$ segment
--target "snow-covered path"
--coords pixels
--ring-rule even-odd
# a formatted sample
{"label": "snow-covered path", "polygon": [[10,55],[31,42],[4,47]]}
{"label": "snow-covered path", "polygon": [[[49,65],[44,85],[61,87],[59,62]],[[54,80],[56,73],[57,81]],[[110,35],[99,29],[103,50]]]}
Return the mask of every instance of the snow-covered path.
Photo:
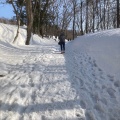
{"label": "snow-covered path", "polygon": [[[4,51],[4,54],[1,54],[0,56],[2,63],[2,68],[4,68],[3,75],[6,75],[0,78],[1,83],[0,86],[1,96],[2,96],[0,101],[1,105],[0,107],[2,119],[23,119],[27,120],[31,119],[40,120],[55,119],[53,120],[62,119],[66,119],[70,120],[77,118],[81,119],[94,120],[98,119],[105,118],[105,120],[114,118],[113,114],[111,114],[111,111],[107,111],[113,109],[113,106],[109,106],[109,109],[108,109],[108,105],[113,102],[114,110],[113,112],[117,118],[119,118],[120,106],[116,103],[119,101],[120,97],[119,95],[117,99],[115,94],[119,94],[119,87],[117,83],[118,82],[114,83],[114,79],[112,76],[108,76],[99,68],[95,62],[87,53],[75,51],[75,49],[67,50],[70,48],[68,45],[65,55],[60,54],[55,46],[48,46],[43,45],[44,48],[38,47],[30,47],[26,49],[18,49],[18,51],[13,48],[7,49],[3,47],[0,48],[0,51]],[[109,113],[109,118],[105,115]],[[2,61],[2,58],[6,58],[4,61]],[[80,61],[78,63],[78,57]],[[68,71],[66,71],[66,66],[67,68]],[[107,100],[109,97],[109,101]],[[97,113],[98,118],[96,116]]]}
{"label": "snow-covered path", "polygon": [[16,48],[12,47],[8,47],[1,44],[0,50],[1,52],[0,56],[1,66],[1,72],[0,83],[1,81],[0,88],[1,93],[0,96],[1,96],[0,100],[1,106],[0,105],[1,115],[1,119],[15,119],[13,120],[23,119],[28,120],[33,119],[37,120],[52,119],[58,119],[63,118],[63,119],[75,117],[74,109],[75,110],[81,110],[80,114],[78,117],[84,118],[84,111],[80,108],[76,108],[74,107],[78,107],[75,88],[72,87],[71,84],[68,73],[67,74],[64,56],[58,51],[58,46],[56,47],[52,45],[46,46],[48,45],[39,46],[35,47],[29,46],[31,47]]}
{"label": "snow-covered path", "polygon": [[[20,30],[20,35],[15,45],[11,44],[12,40],[15,35],[16,27],[2,24],[0,24],[0,120],[120,120],[120,80],[119,76],[120,62],[120,57],[118,54],[120,51],[119,30],[110,31],[106,31],[102,33],[91,34],[81,37],[74,41],[70,42],[66,44],[66,50],[65,54],[60,54],[59,47],[56,42],[52,39],[48,39],[46,38],[42,39],[38,36],[34,35],[30,45],[26,46],[23,44],[26,36],[26,31],[23,29]],[[108,69],[113,67],[113,71]]]}

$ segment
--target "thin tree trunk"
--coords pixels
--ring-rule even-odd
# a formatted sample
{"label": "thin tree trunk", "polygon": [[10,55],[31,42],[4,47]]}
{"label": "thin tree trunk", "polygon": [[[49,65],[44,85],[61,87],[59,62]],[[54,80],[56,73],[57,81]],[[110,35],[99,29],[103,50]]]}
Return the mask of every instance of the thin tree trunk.
{"label": "thin tree trunk", "polygon": [[106,20],[106,0],[104,0],[104,19],[103,23],[104,29],[106,28],[105,24]]}
{"label": "thin tree trunk", "polygon": [[13,42],[14,44],[19,34],[20,22],[20,18],[18,18],[17,23],[18,27],[17,28],[17,32]]}
{"label": "thin tree trunk", "polygon": [[86,19],[85,28],[87,34],[88,32],[88,0],[86,0]]}
{"label": "thin tree trunk", "polygon": [[20,16],[22,11],[22,7],[21,5],[20,12],[19,14],[18,11],[16,9],[14,3],[13,5],[13,0],[11,0],[11,3],[15,12],[17,20],[17,26],[18,24],[17,31],[17,32],[13,41],[14,44],[19,34],[20,22]]}
{"label": "thin tree trunk", "polygon": [[83,2],[81,0],[81,15],[80,22],[81,26],[80,24],[81,30],[81,35],[83,35],[83,20],[82,15],[83,17],[82,13],[83,7]]}
{"label": "thin tree trunk", "polygon": [[41,15],[40,17],[41,11],[41,0],[39,0],[38,4],[39,2],[39,6],[38,19],[38,25],[37,30],[38,34],[42,34],[40,32],[40,26],[41,28],[40,22],[41,24],[41,17],[40,19]]}
{"label": "thin tree trunk", "polygon": [[119,28],[120,21],[119,18],[120,14],[119,16],[119,0],[117,0],[117,28]]}
{"label": "thin tree trunk", "polygon": [[107,16],[107,29],[109,29],[109,25],[110,21],[109,19],[110,9],[110,1],[108,0],[107,3],[107,9],[108,7]]}
{"label": "thin tree trunk", "polygon": [[73,41],[75,37],[75,15],[74,13],[73,25]]}
{"label": "thin tree trunk", "polygon": [[95,4],[93,0],[93,19],[92,32],[94,33],[95,20]]}

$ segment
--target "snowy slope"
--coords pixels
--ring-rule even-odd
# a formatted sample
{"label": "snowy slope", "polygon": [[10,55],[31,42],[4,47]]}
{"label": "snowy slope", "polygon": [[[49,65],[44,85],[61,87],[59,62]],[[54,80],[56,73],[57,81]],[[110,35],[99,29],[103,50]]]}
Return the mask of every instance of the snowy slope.
{"label": "snowy slope", "polygon": [[120,68],[120,29],[109,30],[79,37],[75,40],[71,42],[66,43],[66,52],[64,55],[60,54],[59,47],[57,44],[57,42],[52,39],[45,38],[43,39],[36,35],[32,36],[31,45],[27,46],[25,44],[26,33],[25,29],[21,27],[20,34],[14,46],[12,42],[16,32],[16,26],[1,24],[0,22],[0,119],[3,120],[120,120],[120,73],[119,75]]}

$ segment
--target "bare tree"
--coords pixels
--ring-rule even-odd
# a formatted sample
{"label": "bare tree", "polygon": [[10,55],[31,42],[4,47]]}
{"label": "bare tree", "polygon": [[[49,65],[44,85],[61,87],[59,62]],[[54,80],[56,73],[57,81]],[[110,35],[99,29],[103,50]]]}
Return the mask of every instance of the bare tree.
{"label": "bare tree", "polygon": [[78,3],[77,5],[77,0],[71,0],[71,1],[73,8],[72,7],[73,15],[73,21],[72,25],[73,29],[73,41],[75,37],[75,29],[76,17],[77,11],[77,7]]}
{"label": "bare tree", "polygon": [[117,28],[119,28],[120,22],[119,16],[120,18],[119,9],[119,0],[117,0]]}
{"label": "bare tree", "polygon": [[80,4],[81,4],[80,14],[81,13],[80,21],[81,31],[81,35],[83,35],[83,2],[82,0]]}
{"label": "bare tree", "polygon": [[89,4],[88,0],[86,0],[86,18],[85,29],[87,34],[88,32],[88,4],[89,6],[88,2]]}
{"label": "bare tree", "polygon": [[13,44],[15,42],[19,34],[20,22],[20,17],[21,15],[24,2],[24,0],[23,1],[17,0],[19,1],[13,0],[8,0],[8,3],[12,4],[12,6],[16,15],[17,23],[18,27],[17,28],[17,32],[15,37],[13,41]]}
{"label": "bare tree", "polygon": [[33,18],[32,5],[32,0],[26,0],[26,5],[27,19],[27,36],[26,45],[29,45],[30,43],[31,35],[33,22]]}

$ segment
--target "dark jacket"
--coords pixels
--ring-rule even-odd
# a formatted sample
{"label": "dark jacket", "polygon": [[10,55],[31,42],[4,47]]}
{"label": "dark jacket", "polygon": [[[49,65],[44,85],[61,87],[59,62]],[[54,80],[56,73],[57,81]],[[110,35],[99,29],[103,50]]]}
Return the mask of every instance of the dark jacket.
{"label": "dark jacket", "polygon": [[59,37],[59,41],[61,42],[65,42],[65,37],[64,33],[61,33]]}

